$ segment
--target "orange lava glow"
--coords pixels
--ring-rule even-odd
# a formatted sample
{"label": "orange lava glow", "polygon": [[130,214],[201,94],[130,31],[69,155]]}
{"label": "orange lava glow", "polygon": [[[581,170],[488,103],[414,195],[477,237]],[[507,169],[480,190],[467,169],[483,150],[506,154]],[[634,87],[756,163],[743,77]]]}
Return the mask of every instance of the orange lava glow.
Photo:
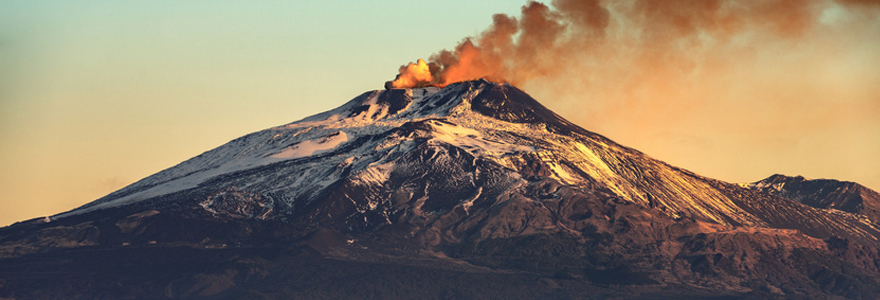
{"label": "orange lava glow", "polygon": [[390,83],[393,88],[410,88],[426,86],[434,81],[434,77],[427,62],[420,58],[416,63],[410,63],[400,68],[400,73],[395,80]]}
{"label": "orange lava glow", "polygon": [[410,63],[400,67],[399,73],[395,79],[387,83],[388,88],[414,88],[430,86],[444,87],[452,83],[483,78],[489,80],[497,82],[507,82],[502,77],[498,76],[498,72],[485,62],[489,57],[469,40],[466,40],[452,52],[445,50],[431,57],[431,64],[420,58],[416,63]]}

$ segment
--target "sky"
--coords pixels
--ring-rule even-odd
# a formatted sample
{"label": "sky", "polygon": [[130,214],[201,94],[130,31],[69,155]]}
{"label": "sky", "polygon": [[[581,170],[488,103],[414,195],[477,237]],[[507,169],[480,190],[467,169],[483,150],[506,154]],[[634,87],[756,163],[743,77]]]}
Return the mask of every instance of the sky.
{"label": "sky", "polygon": [[[580,1],[599,5],[583,9],[566,0],[547,2],[545,7],[520,1],[103,1],[99,0],[37,1],[0,0],[0,225],[70,210],[245,134],[294,121],[338,106],[363,92],[382,88],[405,64],[430,57],[446,48],[461,61],[463,39],[469,37],[482,49],[481,59],[495,59],[505,67],[486,72],[521,87],[542,103],[573,122],[647,154],[702,175],[731,182],[754,182],[776,173],[855,181],[880,190],[880,7],[875,1],[729,1],[740,6],[700,7],[678,5],[687,1]],[[503,24],[518,24],[515,31],[505,31],[507,44],[497,37]],[[776,2],[793,7],[756,5]],[[492,17],[503,12],[508,18]]]}

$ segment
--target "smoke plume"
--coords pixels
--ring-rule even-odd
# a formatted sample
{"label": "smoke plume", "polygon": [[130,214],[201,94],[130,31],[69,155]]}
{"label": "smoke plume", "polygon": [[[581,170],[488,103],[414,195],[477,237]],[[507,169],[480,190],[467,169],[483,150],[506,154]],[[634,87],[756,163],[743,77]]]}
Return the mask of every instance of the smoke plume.
{"label": "smoke plume", "polygon": [[[525,3],[519,16],[494,14],[491,26],[476,36],[465,39],[452,49],[439,51],[426,59],[400,67],[398,78],[385,84],[389,88],[437,86],[479,78],[510,83],[524,89],[576,123],[675,164],[681,164],[702,173],[739,181],[754,180],[776,171],[863,181],[880,188],[880,171],[864,170],[865,159],[878,165],[880,149],[880,61],[880,0],[552,0],[549,5],[538,2]],[[794,166],[809,165],[809,169],[791,169],[760,170],[760,163],[739,161],[746,155],[759,162],[761,157],[775,157]],[[844,157],[829,148],[830,143],[846,147],[852,158]],[[716,170],[749,168],[753,170],[719,174]],[[862,170],[860,174],[846,173],[843,169]],[[820,155],[842,156],[832,161]],[[738,145],[763,145],[744,149]]]}
{"label": "smoke plume", "polygon": [[478,36],[467,38],[452,50],[443,50],[428,59],[402,66],[396,79],[387,83],[388,88],[408,88],[428,86],[444,86],[454,82],[481,78],[521,85],[533,79],[560,76],[560,68],[570,67],[573,60],[581,64],[584,59],[601,59],[609,54],[627,56],[628,59],[649,62],[648,68],[686,68],[693,63],[689,51],[698,50],[712,44],[734,44],[756,38],[755,33],[782,39],[797,38],[819,23],[823,14],[834,9],[870,9],[880,6],[879,0],[845,0],[829,1],[807,0],[753,0],[749,1],[705,0],[696,1],[662,0],[607,1],[595,0],[553,0],[552,7],[532,0],[522,7],[522,13],[518,18],[502,14],[494,15],[492,25]]}

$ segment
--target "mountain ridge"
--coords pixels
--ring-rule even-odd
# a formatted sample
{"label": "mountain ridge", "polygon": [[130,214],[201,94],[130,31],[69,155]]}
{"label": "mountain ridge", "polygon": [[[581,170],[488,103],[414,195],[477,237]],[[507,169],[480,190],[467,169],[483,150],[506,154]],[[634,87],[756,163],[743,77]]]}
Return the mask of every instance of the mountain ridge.
{"label": "mountain ridge", "polygon": [[762,180],[748,184],[749,188],[755,189],[813,207],[825,209],[836,209],[842,211],[866,215],[875,222],[880,222],[880,194],[863,185],[854,182],[829,179],[808,179],[801,176],[788,176],[780,174],[775,174]]}

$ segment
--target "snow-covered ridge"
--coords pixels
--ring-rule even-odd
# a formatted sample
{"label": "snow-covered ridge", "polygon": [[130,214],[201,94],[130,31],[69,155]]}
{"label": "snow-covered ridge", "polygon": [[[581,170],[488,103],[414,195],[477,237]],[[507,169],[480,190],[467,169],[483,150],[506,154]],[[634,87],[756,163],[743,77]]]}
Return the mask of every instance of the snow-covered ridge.
{"label": "snow-covered ridge", "polygon": [[[395,89],[366,92],[337,108],[288,124],[251,133],[149,177],[59,217],[134,203],[195,188],[214,189],[223,187],[269,194],[282,203],[273,207],[295,207],[294,203],[310,203],[337,183],[345,181],[371,188],[381,187],[392,171],[412,165],[413,161],[401,161],[407,154],[419,149],[433,149],[417,163],[443,165],[442,156],[454,147],[474,158],[493,164],[508,174],[510,182],[523,181],[523,172],[557,181],[564,185],[591,187],[609,191],[621,200],[647,207],[654,207],[673,218],[688,217],[723,224],[762,225],[764,221],[741,208],[728,193],[719,190],[713,181],[671,166],[569,123],[515,87],[480,80],[453,84],[443,88]],[[450,170],[449,176],[478,176],[474,174],[457,174]]]}
{"label": "snow-covered ridge", "polygon": [[[453,85],[442,90],[435,87],[412,89],[379,90],[364,93],[338,108],[285,125],[251,133],[135,183],[59,217],[128,204],[196,187],[200,184],[218,176],[290,160],[307,159],[333,152],[362,137],[380,135],[409,122],[448,117],[453,114],[462,114],[461,104],[491,83],[481,82],[476,85]],[[436,139],[472,149],[476,152],[503,153],[531,150],[530,146],[510,145],[481,139],[476,131],[449,124],[435,123],[437,131]],[[348,153],[349,157],[370,156],[363,153]]]}

